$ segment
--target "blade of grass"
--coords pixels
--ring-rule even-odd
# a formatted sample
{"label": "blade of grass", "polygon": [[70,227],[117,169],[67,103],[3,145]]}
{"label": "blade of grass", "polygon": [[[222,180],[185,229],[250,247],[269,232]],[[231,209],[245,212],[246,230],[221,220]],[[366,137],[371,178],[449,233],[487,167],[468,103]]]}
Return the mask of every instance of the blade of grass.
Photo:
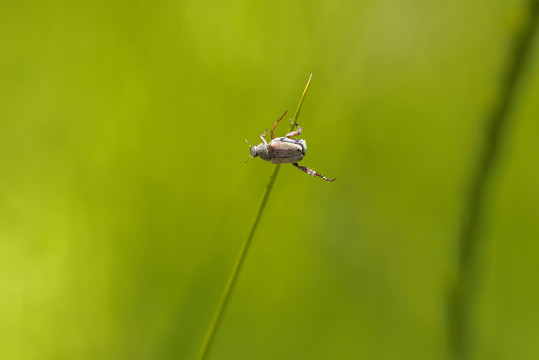
{"label": "blade of grass", "polygon": [[486,137],[475,168],[475,172],[470,179],[470,188],[465,204],[465,217],[460,228],[457,277],[450,301],[450,328],[448,333],[454,358],[463,360],[471,357],[472,331],[472,317],[479,286],[480,256],[484,249],[485,244],[480,234],[487,188],[493,175],[493,171],[501,150],[504,129],[507,124],[509,111],[515,99],[516,85],[522,74],[525,64],[529,57],[534,35],[537,30],[539,14],[539,0],[530,0],[528,4],[527,19],[513,39],[511,57],[501,78],[502,82],[499,91],[498,100],[489,113],[485,125]]}
{"label": "blade of grass", "polygon": [[[248,236],[241,249],[222,294],[199,353],[198,359],[203,360],[208,358],[220,324],[233,289],[236,283],[248,250],[268,199],[280,167],[280,164],[276,164],[273,169],[252,223]],[[311,74],[300,99],[298,106],[294,115],[293,121],[288,131],[289,133],[295,125],[301,109],[302,104],[309,86],[313,74]]]}

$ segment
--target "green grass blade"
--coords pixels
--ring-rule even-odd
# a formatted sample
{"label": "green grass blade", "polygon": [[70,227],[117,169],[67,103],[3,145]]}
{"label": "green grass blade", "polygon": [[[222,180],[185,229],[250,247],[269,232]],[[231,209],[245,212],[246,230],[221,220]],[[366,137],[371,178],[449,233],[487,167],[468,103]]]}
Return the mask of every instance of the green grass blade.
{"label": "green grass blade", "polygon": [[[248,236],[242,247],[235,263],[223,292],[199,353],[198,359],[203,360],[208,358],[213,344],[215,340],[219,326],[221,322],[232,291],[236,283],[250,245],[268,199],[280,167],[280,164],[276,164],[273,169],[252,223]],[[309,86],[313,74],[311,74],[301,97],[290,127],[289,132],[293,129],[299,115],[303,101]]]}
{"label": "green grass blade", "polygon": [[484,204],[487,194],[487,188],[493,176],[493,171],[500,154],[502,146],[504,131],[508,121],[508,114],[515,99],[517,84],[522,75],[525,65],[530,59],[530,54],[533,41],[539,22],[539,0],[530,0],[526,14],[527,20],[522,24],[521,31],[517,33],[513,39],[510,58],[501,78],[502,82],[498,94],[498,100],[492,108],[486,120],[485,127],[486,136],[475,169],[475,173],[470,178],[470,187],[465,204],[465,215],[461,227],[459,237],[459,247],[456,283],[449,300],[449,326],[450,346],[455,359],[467,359],[472,356],[471,351],[473,344],[472,318],[475,313],[475,304],[480,284],[480,265],[481,255],[484,251],[485,243],[480,233],[484,211]]}
{"label": "green grass blade", "polygon": [[293,118],[293,121],[289,128],[288,132],[291,132],[296,124],[296,122],[300,112],[304,98],[308,89],[312,76],[312,72],[309,77],[308,81],[305,87],[300,100],[297,108]]}

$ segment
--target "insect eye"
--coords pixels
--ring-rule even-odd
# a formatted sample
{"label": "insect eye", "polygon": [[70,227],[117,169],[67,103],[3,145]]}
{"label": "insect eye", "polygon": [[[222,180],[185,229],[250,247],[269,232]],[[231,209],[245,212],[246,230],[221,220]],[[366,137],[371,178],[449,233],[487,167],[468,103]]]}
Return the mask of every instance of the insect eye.
{"label": "insect eye", "polygon": [[252,146],[250,149],[250,155],[253,157],[259,156],[258,155],[257,147],[256,146]]}

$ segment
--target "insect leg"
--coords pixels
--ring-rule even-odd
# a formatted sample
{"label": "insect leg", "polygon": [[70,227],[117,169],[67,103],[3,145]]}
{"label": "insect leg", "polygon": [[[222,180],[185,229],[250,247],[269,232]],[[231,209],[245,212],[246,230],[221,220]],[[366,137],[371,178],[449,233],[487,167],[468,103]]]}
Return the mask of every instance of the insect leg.
{"label": "insect leg", "polygon": [[[297,131],[288,133],[286,136],[288,138],[298,136],[302,133],[303,130],[296,121],[295,126],[297,127]],[[294,126],[294,123],[292,119],[290,121]]]}
{"label": "insect leg", "polygon": [[282,120],[283,117],[287,114],[288,110],[286,110],[284,114],[277,120],[271,130],[270,134],[271,136],[271,140],[275,139],[274,138],[274,136],[273,132],[280,120]]}
{"label": "insect leg", "polygon": [[[267,129],[265,129],[264,133],[260,135],[260,137],[264,144],[267,145],[267,143],[265,139],[266,133],[267,133]],[[273,137],[272,138],[273,140]]]}
{"label": "insect leg", "polygon": [[337,178],[333,179],[329,179],[327,178],[323,175],[318,173],[313,170],[303,166],[298,165],[298,163],[293,163],[294,166],[310,175],[314,176],[313,177],[317,176],[329,182],[332,182]]}

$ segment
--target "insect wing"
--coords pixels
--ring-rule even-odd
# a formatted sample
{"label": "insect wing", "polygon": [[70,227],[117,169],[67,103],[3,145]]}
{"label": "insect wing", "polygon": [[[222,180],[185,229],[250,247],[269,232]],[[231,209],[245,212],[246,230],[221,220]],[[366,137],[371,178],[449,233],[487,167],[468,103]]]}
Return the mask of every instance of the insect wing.
{"label": "insect wing", "polygon": [[299,144],[295,143],[280,141],[273,141],[267,146],[270,157],[272,163],[294,163],[300,161],[303,157],[302,151],[303,151],[302,147]]}

